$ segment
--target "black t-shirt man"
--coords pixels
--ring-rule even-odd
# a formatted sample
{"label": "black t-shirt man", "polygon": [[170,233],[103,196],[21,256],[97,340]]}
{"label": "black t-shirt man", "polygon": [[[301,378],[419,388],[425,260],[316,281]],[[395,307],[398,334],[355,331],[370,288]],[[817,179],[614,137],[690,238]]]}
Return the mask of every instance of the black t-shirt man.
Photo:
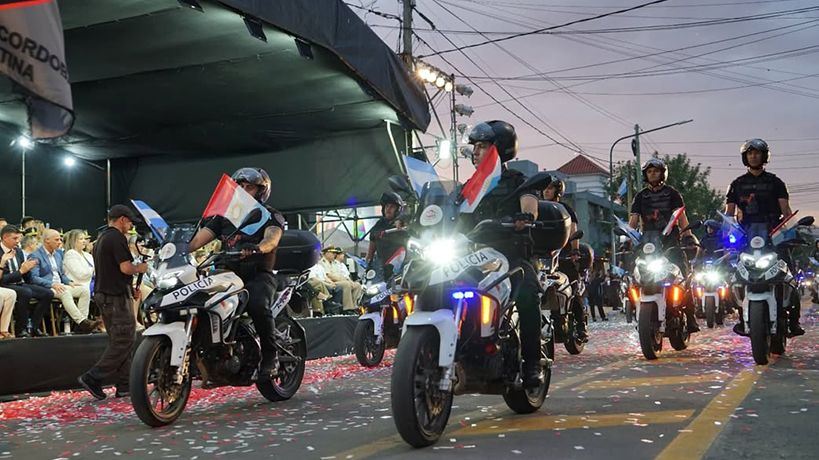
{"label": "black t-shirt man", "polygon": [[728,188],[726,204],[735,204],[741,211],[739,222],[745,227],[754,224],[762,223],[767,224],[769,230],[773,229],[781,220],[783,215],[779,199],[790,199],[785,183],[775,175],[764,170],[760,175],[754,175],[749,172],[735,179]]}
{"label": "black t-shirt man", "polygon": [[[211,231],[221,241],[223,250],[241,250],[246,246],[259,244],[263,239],[266,229],[272,226],[284,230],[285,219],[281,213],[269,206],[265,206],[271,214],[271,218],[252,235],[248,235],[240,231],[236,232],[235,226],[228,220],[221,216],[215,216],[205,223],[204,227]],[[258,253],[250,255],[238,261],[234,260],[226,263],[226,267],[246,281],[259,272],[272,272],[275,266],[276,250],[266,253]]]}
{"label": "black t-shirt man", "polygon": [[96,275],[94,292],[115,296],[126,294],[131,295],[132,275],[125,275],[120,269],[120,263],[133,260],[125,235],[115,227],[107,227],[99,236],[95,245],[93,255]]}
{"label": "black t-shirt man", "polygon": [[[650,232],[662,232],[670,219],[674,210],[684,206],[684,202],[680,193],[672,187],[664,184],[657,190],[653,190],[649,187],[647,187],[637,194],[633,201],[631,208],[631,214],[639,214],[642,224],[642,229],[643,233]],[[674,243],[678,242],[680,234],[678,226],[675,226],[669,236],[669,240]]]}

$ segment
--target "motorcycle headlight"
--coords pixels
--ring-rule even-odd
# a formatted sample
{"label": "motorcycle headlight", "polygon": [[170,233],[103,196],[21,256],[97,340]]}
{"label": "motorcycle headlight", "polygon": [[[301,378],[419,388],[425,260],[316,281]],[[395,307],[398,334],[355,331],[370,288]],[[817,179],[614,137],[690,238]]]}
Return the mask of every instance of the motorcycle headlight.
{"label": "motorcycle headlight", "polygon": [[366,294],[370,296],[373,296],[377,294],[379,290],[377,286],[368,286],[366,290]]}
{"label": "motorcycle headlight", "polygon": [[447,238],[433,240],[423,249],[423,255],[424,259],[436,265],[441,266],[451,263],[456,257],[456,246],[454,240]]}
{"label": "motorcycle headlight", "polygon": [[755,261],[755,267],[758,269],[766,269],[771,266],[776,256],[775,254],[768,254],[761,257]]}
{"label": "motorcycle headlight", "polygon": [[702,282],[705,276],[702,272],[700,272],[695,275],[695,280],[699,282]]}
{"label": "motorcycle headlight", "polygon": [[745,253],[741,253],[740,256],[740,262],[745,265],[753,265],[755,261],[755,259],[753,255]]}
{"label": "motorcycle headlight", "polygon": [[170,289],[182,283],[178,277],[183,271],[176,271],[163,274],[156,279],[155,284],[159,289]]}
{"label": "motorcycle headlight", "polygon": [[650,272],[655,273],[659,273],[665,270],[666,259],[655,259],[647,263],[647,268]]}
{"label": "motorcycle headlight", "polygon": [[711,283],[716,283],[720,281],[721,277],[720,273],[712,271],[711,272],[707,272],[705,276],[707,280]]}

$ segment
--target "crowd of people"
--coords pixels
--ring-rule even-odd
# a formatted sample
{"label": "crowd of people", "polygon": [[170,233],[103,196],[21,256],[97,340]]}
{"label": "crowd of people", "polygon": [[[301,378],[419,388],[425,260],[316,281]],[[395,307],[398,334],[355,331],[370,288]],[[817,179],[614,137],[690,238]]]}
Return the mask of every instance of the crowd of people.
{"label": "crowd of people", "polygon": [[[94,244],[87,230],[73,229],[63,232],[48,226],[41,220],[27,215],[18,225],[10,224],[6,218],[0,218],[0,247],[2,254],[0,261],[0,339],[39,337],[60,333],[86,334],[105,331],[100,312],[93,301],[96,273],[93,252]],[[135,260],[139,257],[136,233],[132,231],[128,238],[130,252]],[[52,303],[55,307],[53,324],[50,317]],[[141,288],[143,294],[151,288],[144,284]],[[133,313],[136,320],[138,310],[135,306]],[[60,317],[64,318],[60,324],[56,324]]]}

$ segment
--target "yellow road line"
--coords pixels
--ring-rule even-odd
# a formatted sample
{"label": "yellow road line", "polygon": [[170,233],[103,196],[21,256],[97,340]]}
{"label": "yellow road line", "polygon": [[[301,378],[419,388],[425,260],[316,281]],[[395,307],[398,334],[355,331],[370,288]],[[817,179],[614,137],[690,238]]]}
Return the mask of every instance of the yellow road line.
{"label": "yellow road line", "polygon": [[502,433],[564,429],[593,428],[629,425],[648,425],[682,423],[691,417],[695,411],[691,410],[676,410],[639,413],[597,414],[565,416],[542,416],[538,415],[505,419],[501,421],[485,421],[478,424],[474,427],[463,428],[450,434],[454,436],[485,435]]}
{"label": "yellow road line", "polygon": [[725,380],[725,375],[717,373],[689,376],[644,377],[587,382],[576,389],[581,390],[592,390],[609,389],[631,387],[652,387],[662,385],[676,385],[723,381]]}
{"label": "yellow road line", "polygon": [[742,372],[729,383],[724,391],[712,399],[696,418],[663,450],[655,460],[668,460],[701,459],[728,421],[735,410],[747,396],[760,375],[759,371],[747,370]]}

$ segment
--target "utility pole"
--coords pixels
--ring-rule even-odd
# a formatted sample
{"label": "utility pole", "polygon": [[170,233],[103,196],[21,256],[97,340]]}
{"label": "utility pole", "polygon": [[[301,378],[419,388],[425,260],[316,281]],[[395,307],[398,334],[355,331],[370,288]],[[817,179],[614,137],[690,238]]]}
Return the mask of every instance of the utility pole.
{"label": "utility pole", "polygon": [[642,181],[642,164],[640,154],[640,143],[639,139],[640,129],[639,124],[635,124],[634,128],[635,132],[634,138],[632,141],[632,150],[634,155],[636,159],[636,190],[638,191],[643,189]]}
{"label": "utility pole", "polygon": [[[415,0],[403,0],[403,10],[402,33],[403,43],[401,55],[407,68],[410,73],[414,72],[412,41],[413,34],[412,27],[412,14],[415,4]],[[413,149],[414,142],[412,129],[406,131],[405,136],[405,153],[408,157]]]}

